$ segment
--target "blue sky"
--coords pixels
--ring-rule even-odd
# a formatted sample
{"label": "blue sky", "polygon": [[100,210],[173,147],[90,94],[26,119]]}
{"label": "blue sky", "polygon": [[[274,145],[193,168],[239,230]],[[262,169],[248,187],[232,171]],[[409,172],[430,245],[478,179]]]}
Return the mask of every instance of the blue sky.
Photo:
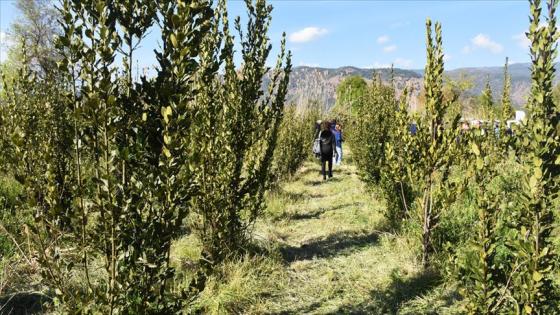
{"label": "blue sky", "polygon": [[[526,39],[523,34],[528,26],[528,1],[393,1],[275,0],[270,2],[274,7],[272,24],[269,34],[274,48],[271,57],[277,56],[282,31],[288,34],[288,47],[293,53],[294,66],[305,65],[327,67],[353,66],[360,67],[385,67],[392,63],[398,68],[423,69],[425,58],[425,21],[427,17],[441,22],[443,29],[444,50],[446,54],[446,69],[482,66],[501,66],[506,56],[510,57],[511,63],[528,62],[529,58]],[[0,37],[9,30],[9,26],[18,15],[12,0],[0,0]],[[146,40],[137,55],[141,66],[156,63],[151,50],[157,46],[158,32],[154,31]],[[244,16],[244,1],[229,0],[230,17],[239,15]],[[269,64],[275,63],[272,57]]]}

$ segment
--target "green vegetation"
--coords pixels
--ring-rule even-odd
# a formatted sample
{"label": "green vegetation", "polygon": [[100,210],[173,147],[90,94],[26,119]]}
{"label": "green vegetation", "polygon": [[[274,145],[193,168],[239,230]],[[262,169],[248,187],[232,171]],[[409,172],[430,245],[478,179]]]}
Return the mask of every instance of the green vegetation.
{"label": "green vegetation", "polygon": [[481,111],[480,116],[486,119],[490,119],[494,117],[495,113],[495,105],[493,97],[493,92],[490,83],[489,78],[487,78],[485,86],[480,97],[480,107]]}
{"label": "green vegetation", "polygon": [[297,172],[304,162],[310,158],[312,153],[311,149],[316,132],[315,127],[316,122],[321,118],[320,103],[310,103],[304,108],[299,110],[294,106],[287,106],[284,110],[282,122],[279,128],[277,144],[275,151],[271,174],[274,178],[276,184],[289,179]]}
{"label": "green vegetation", "polygon": [[[5,78],[0,119],[3,175],[16,180],[25,192],[13,207],[12,213],[33,213],[34,221],[28,225],[27,248],[22,251],[23,242],[11,237],[23,258],[36,266],[55,308],[63,313],[156,314],[175,312],[183,308],[224,260],[245,253],[247,230],[262,213],[264,193],[270,182],[270,172],[291,66],[283,41],[266,97],[261,89],[262,79],[269,69],[265,66],[271,47],[267,35],[272,8],[263,1],[247,2],[249,28],[243,32],[238,21],[234,27],[242,38],[244,68],[238,72],[234,63],[234,39],[230,32],[225,2],[132,1],[111,5],[101,0],[90,3],[69,0],[60,2],[61,35],[55,44],[59,54],[58,68],[33,68],[24,43],[22,65],[12,80]],[[170,263],[171,242],[186,231],[197,233],[202,245],[198,275],[185,289],[174,285],[175,273]],[[163,46],[156,53],[160,68],[156,77],[133,81],[132,64],[136,49],[154,25],[161,26]],[[123,73],[115,66],[118,55],[123,57]],[[223,65],[225,76],[219,72]]]}
{"label": "green vegetation", "polygon": [[[404,210],[416,209],[416,215],[394,216],[394,210],[386,213],[386,218],[403,231],[419,238],[423,267],[442,266],[448,271],[445,275],[449,283],[459,281],[459,291],[465,298],[460,304],[463,311],[474,314],[518,313],[531,314],[554,314],[558,309],[557,297],[558,291],[553,272],[558,262],[553,241],[555,221],[554,212],[558,205],[558,124],[560,115],[554,100],[552,84],[554,77],[553,61],[557,53],[554,43],[558,38],[555,13],[557,1],[549,1],[545,26],[541,24],[541,1],[531,1],[530,38],[532,42],[533,73],[528,122],[517,129],[518,135],[511,138],[503,132],[494,132],[494,123],[481,127],[489,129],[459,130],[459,117],[449,117],[447,111],[459,95],[446,98],[442,89],[443,56],[440,24],[435,25],[435,42],[432,37],[431,22],[427,22],[427,63],[424,76],[425,110],[417,115],[409,115],[402,103],[392,120],[382,111],[372,111],[370,117],[363,115],[354,116],[356,131],[364,138],[365,133],[359,128],[360,124],[370,125],[375,119],[383,125],[371,129],[385,129],[384,147],[367,154],[356,154],[357,164],[372,189],[380,184],[369,180],[367,173],[371,168],[379,168],[392,171],[389,180],[395,188],[393,194],[405,205]],[[497,114],[488,80],[480,99],[483,116],[492,120]],[[502,117],[508,118],[512,115],[509,100],[509,79],[506,67]],[[367,137],[365,142],[351,141],[353,151],[379,145],[379,139]],[[408,125],[414,121],[417,128],[417,132],[408,131]],[[373,156],[384,156],[374,164],[368,158]],[[393,95],[393,101],[384,103],[394,108],[397,97]],[[515,177],[505,173],[504,169],[515,170]],[[365,98],[362,106],[369,106]],[[505,129],[503,121],[499,128]],[[457,208],[465,210],[456,213]]]}
{"label": "green vegetation", "polygon": [[[221,278],[212,278],[200,298],[192,309],[211,314],[237,313],[250,314],[281,314],[290,313],[331,314],[364,313],[373,314],[430,314],[434,312],[453,314],[458,313],[457,302],[458,297],[451,286],[444,285],[440,276],[434,273],[423,271],[419,262],[414,240],[407,236],[390,232],[383,214],[385,204],[369,193],[356,172],[355,166],[346,163],[335,171],[335,179],[322,185],[319,174],[320,168],[316,163],[306,162],[292,181],[283,183],[279,189],[269,194],[267,198],[268,207],[262,219],[258,220],[253,234],[255,247],[252,253],[224,265]],[[175,258],[180,261],[195,259],[190,253],[195,252],[188,241],[179,241],[176,252],[185,253]],[[351,158],[351,153],[345,152],[345,160]]]}
{"label": "green vegetation", "polygon": [[506,58],[504,69],[504,81],[503,92],[501,100],[501,115],[500,117],[502,121],[506,121],[514,117],[514,110],[512,104],[510,95],[511,91],[511,78],[508,72],[508,58]]}
{"label": "green vegetation", "polygon": [[[553,89],[557,51],[556,0],[548,0],[544,20],[541,0],[531,0],[528,38],[531,42],[532,78],[527,121],[506,134],[504,120],[513,116],[507,58],[500,114],[495,105],[489,80],[477,104],[485,119],[501,118],[501,123],[469,128],[460,121],[467,108],[462,94],[472,86],[470,80],[444,81],[444,56],[441,24],[426,20],[426,61],[421,110],[409,112],[409,89],[398,94],[392,68],[389,83],[376,74],[370,83],[359,77],[346,78],[337,89],[337,105],[330,114],[347,124],[343,166],[335,166],[335,177],[321,182],[318,163],[310,156],[316,121],[327,114],[320,111],[321,104],[311,103],[306,108],[284,105],[292,66],[284,36],[274,68],[267,67],[271,46],[268,36],[272,9],[264,0],[246,1],[246,29],[237,18],[231,28],[226,1],[124,0],[119,2],[63,0],[55,13],[43,0],[18,2],[25,18],[14,26],[18,42],[2,72],[0,111],[0,312],[40,312],[82,314],[241,314],[349,314],[556,314],[560,308],[557,214],[559,202],[560,151],[558,89]],[[154,52],[159,64],[155,76],[133,79],[133,62],[138,47],[153,28],[160,28],[162,46]],[[49,36],[37,41],[42,26]],[[235,63],[237,44],[242,64]]]}
{"label": "green vegetation", "polygon": [[352,112],[356,110],[360,103],[360,99],[364,96],[366,90],[367,84],[365,80],[360,76],[351,76],[346,78],[337,86],[336,95],[336,105],[331,111],[337,115],[344,115]]}

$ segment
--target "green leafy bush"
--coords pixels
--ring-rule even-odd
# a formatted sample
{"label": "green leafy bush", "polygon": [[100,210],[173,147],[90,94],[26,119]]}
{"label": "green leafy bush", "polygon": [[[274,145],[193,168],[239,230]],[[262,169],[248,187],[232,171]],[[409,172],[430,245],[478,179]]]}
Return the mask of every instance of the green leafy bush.
{"label": "green leafy bush", "polygon": [[[270,70],[265,65],[271,48],[267,35],[272,8],[261,0],[246,2],[249,14],[248,31],[242,33],[239,18],[234,25],[241,37],[244,66],[238,70],[234,63],[233,37],[230,33],[225,1],[121,1],[112,5],[102,0],[91,1],[63,0],[60,4],[62,34],[56,43],[61,55],[55,88],[46,80],[38,80],[25,62],[13,81],[5,82],[6,104],[0,111],[2,165],[21,184],[24,194],[15,211],[31,209],[36,219],[30,226],[32,247],[27,254],[38,257],[44,282],[54,294],[54,304],[64,313],[170,313],[181,310],[192,292],[179,290],[172,284],[174,269],[170,262],[171,242],[183,233],[188,214],[199,214],[203,249],[204,275],[229,255],[243,251],[246,230],[263,209],[263,194],[270,181],[270,168],[277,137],[291,65],[283,43],[267,94],[261,90],[263,76]],[[161,26],[162,46],[156,53],[159,66],[157,77],[133,81],[131,69],[135,51],[153,25]],[[122,57],[123,73],[116,66],[119,53]]]}
{"label": "green leafy bush", "polygon": [[315,122],[320,119],[320,112],[318,103],[312,103],[302,110],[298,110],[295,106],[288,106],[285,108],[281,124],[279,130],[277,145],[274,154],[274,158],[271,173],[276,182],[288,179],[295,174],[305,161],[312,156],[312,146],[315,135]]}
{"label": "green leafy bush", "polygon": [[[13,179],[5,175],[0,177],[0,225],[3,225],[0,228],[0,257],[11,257],[15,250],[15,246],[11,237],[16,237],[21,241],[22,229],[23,225],[32,222],[32,216],[30,211],[21,211],[17,207],[23,197],[23,189],[22,185]],[[6,228],[6,232],[2,230]]]}

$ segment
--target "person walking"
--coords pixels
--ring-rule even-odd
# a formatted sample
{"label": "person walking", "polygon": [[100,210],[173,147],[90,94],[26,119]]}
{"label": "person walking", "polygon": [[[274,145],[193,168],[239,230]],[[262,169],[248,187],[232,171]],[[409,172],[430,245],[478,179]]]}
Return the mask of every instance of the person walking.
{"label": "person walking", "polygon": [[[330,127],[330,122],[326,121],[322,123],[322,130],[320,133],[320,145],[321,159],[323,180],[327,180],[327,174],[328,178],[332,178],[332,168],[333,158],[335,154],[336,146],[336,140],[334,135]],[[328,165],[328,175],[326,169]]]}
{"label": "person walking", "polygon": [[341,165],[342,157],[342,140],[343,142],[342,130],[341,125],[337,123],[335,129],[334,135],[335,135],[336,152],[336,156],[335,165],[337,165],[337,166]]}

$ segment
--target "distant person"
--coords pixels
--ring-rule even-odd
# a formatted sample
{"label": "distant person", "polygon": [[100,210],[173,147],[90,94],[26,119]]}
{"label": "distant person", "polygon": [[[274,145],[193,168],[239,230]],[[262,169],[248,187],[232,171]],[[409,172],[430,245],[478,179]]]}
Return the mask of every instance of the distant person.
{"label": "distant person", "polygon": [[341,166],[342,158],[342,144],[343,140],[342,131],[341,125],[337,123],[335,129],[334,136],[335,134],[336,154],[335,165],[339,166],[340,164]]}
{"label": "distant person", "polygon": [[[330,130],[335,137],[335,143],[336,141],[336,126],[337,122],[336,119],[334,119],[330,121]],[[335,154],[333,156],[333,165],[336,164],[336,151],[335,149]]]}
{"label": "distant person", "polygon": [[513,136],[513,130],[511,126],[506,128],[506,132],[505,132],[507,136]]}
{"label": "distant person", "polygon": [[[320,145],[321,159],[323,180],[327,180],[327,174],[328,178],[332,178],[332,165],[336,150],[336,140],[334,135],[330,128],[330,122],[326,121],[322,125],[322,129],[320,133]],[[326,169],[328,163],[328,175]]]}
{"label": "distant person", "polygon": [[416,135],[417,131],[417,126],[416,122],[412,122],[409,127],[409,130],[412,136]]}

